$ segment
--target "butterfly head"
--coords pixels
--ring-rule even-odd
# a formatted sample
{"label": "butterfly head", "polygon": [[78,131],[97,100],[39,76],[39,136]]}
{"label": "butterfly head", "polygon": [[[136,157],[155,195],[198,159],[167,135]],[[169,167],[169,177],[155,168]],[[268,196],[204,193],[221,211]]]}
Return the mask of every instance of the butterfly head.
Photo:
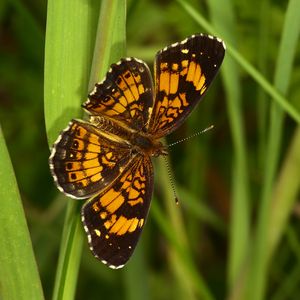
{"label": "butterfly head", "polygon": [[168,155],[168,151],[166,146],[165,146],[159,141],[154,144],[152,150],[151,148],[152,153],[151,151],[151,156],[157,157],[163,155],[161,156],[166,156]]}

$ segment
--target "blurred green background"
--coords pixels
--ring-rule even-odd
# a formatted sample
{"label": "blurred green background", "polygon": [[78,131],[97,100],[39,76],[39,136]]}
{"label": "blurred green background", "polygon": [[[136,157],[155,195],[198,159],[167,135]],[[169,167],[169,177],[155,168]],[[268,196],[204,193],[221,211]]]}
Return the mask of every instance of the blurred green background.
{"label": "blurred green background", "polygon": [[[182,3],[191,5],[192,11],[208,20],[224,40],[246,59],[246,67],[237,62],[231,51],[227,53],[223,67],[203,101],[184,125],[166,140],[170,143],[186,137],[213,124],[215,129],[172,148],[170,159],[180,201],[179,206],[175,205],[165,168],[157,163],[155,194],[148,221],[136,251],[126,267],[119,271],[110,270],[92,257],[85,238],[76,291],[76,299],[283,299],[300,299],[300,216],[299,193],[300,171],[299,129],[294,119],[264,91],[262,79],[254,80],[248,67],[252,65],[289,101],[296,113],[300,111],[300,73],[299,24],[295,12],[297,1],[274,0],[232,1],[165,1],[130,0],[127,6],[127,54],[144,60],[152,67],[155,51],[196,32],[207,32]],[[49,149],[45,127],[44,108],[44,59],[47,7],[47,1],[27,0],[0,0],[0,121],[15,173],[31,236],[34,251],[46,300],[52,297],[57,262],[67,201],[73,201],[60,195],[54,185],[48,166]],[[94,3],[95,9],[100,7]]]}

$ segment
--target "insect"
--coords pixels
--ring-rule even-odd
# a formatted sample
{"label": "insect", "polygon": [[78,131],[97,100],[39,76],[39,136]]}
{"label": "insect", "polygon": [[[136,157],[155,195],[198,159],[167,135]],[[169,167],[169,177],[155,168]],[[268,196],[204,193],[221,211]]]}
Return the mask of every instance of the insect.
{"label": "insect", "polygon": [[111,66],[103,81],[96,84],[94,90],[88,95],[88,99],[82,106],[88,114],[88,121],[72,120],[67,128],[63,130],[54,144],[49,161],[51,172],[58,189],[68,196],[77,199],[91,198],[82,207],[81,216],[91,250],[94,256],[110,267],[115,269],[123,267],[133,253],[147,218],[153,189],[153,169],[151,157],[168,154],[167,148],[158,140],[177,129],[184,121],[202,98],[218,71],[223,60],[225,52],[225,45],[223,41],[210,35],[198,34],[164,48],[157,53],[154,66],[154,87],[148,66],[142,61],[135,58],[126,58]]}

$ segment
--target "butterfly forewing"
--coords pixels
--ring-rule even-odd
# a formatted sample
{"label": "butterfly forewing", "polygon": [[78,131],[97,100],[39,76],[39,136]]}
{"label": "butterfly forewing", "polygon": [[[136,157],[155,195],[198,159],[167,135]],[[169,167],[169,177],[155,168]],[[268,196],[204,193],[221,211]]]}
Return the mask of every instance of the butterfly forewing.
{"label": "butterfly forewing", "polygon": [[125,167],[129,162],[131,158],[130,151],[127,145],[113,140],[103,136],[99,130],[91,124],[77,120],[73,120],[65,130],[61,133],[54,146],[49,160],[51,172],[59,189],[69,196],[76,198],[86,198],[91,196],[103,189],[117,177],[120,173],[120,169]]}
{"label": "butterfly forewing", "polygon": [[96,84],[95,89],[89,94],[87,102],[82,106],[92,114],[103,115],[115,121],[118,121],[132,129],[139,130],[143,129],[145,126],[149,116],[149,110],[153,105],[153,91],[151,75],[148,66],[142,61],[133,58],[123,59],[118,63],[112,65],[110,71],[106,74],[106,78],[100,83]]}
{"label": "butterfly forewing", "polygon": [[157,53],[155,63],[155,101],[149,126],[149,132],[157,137],[161,137],[172,132],[180,126],[190,113],[194,107],[201,99],[218,71],[223,59],[225,51],[224,44],[222,41],[214,37],[206,35],[194,35],[179,43],[177,43],[165,48]]}
{"label": "butterfly forewing", "polygon": [[104,263],[113,268],[120,268],[125,264],[132,254],[134,250],[147,217],[153,188],[153,169],[150,157],[146,156],[138,155],[133,158],[131,162],[115,182],[105,190],[87,202],[82,209],[82,218],[88,237],[90,248],[94,255]]}

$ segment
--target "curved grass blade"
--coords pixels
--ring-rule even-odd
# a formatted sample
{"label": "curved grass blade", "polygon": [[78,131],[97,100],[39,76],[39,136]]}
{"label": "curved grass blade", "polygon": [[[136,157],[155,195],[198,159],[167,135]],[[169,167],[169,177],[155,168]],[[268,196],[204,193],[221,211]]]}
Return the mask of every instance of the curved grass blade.
{"label": "curved grass blade", "polygon": [[0,127],[0,192],[1,205],[0,224],[0,247],[1,251],[0,258],[0,283],[1,281],[0,296],[1,299],[20,299],[24,300],[31,299],[44,299],[42,288],[33,251],[29,233],[16,180],[11,162],[2,131],[1,126]]}
{"label": "curved grass blade", "polygon": [[155,218],[161,229],[170,241],[169,253],[170,265],[177,281],[176,285],[179,293],[179,298],[183,295],[189,299],[198,299],[208,300],[213,299],[211,292],[207,286],[199,271],[195,267],[192,256],[189,250],[187,238],[180,209],[174,204],[174,195],[169,185],[169,179],[167,170],[164,159],[159,158],[157,164],[157,174],[159,174],[159,187],[161,190],[165,204],[167,213],[167,217],[163,217],[158,205],[153,200],[152,208]]}
{"label": "curved grass blade", "polygon": [[[125,28],[125,1],[102,1],[101,8],[99,15],[99,3],[88,6],[80,0],[70,2],[66,1],[59,2],[55,1],[48,2],[49,7],[47,29],[46,63],[45,72],[45,103],[46,123],[49,134],[49,140],[53,141],[52,137],[58,135],[58,128],[62,129],[70,119],[80,115],[80,105],[87,95],[87,87],[89,81],[89,91],[98,78],[104,74],[111,60],[119,59],[120,51],[111,52],[112,46],[125,40],[125,29],[120,32],[115,31],[120,27],[119,23]],[[80,202],[69,201],[60,253],[53,299],[73,299],[75,291],[83,239],[81,222],[79,218]],[[89,77],[95,35],[96,39],[91,75]],[[94,30],[98,21],[97,36]],[[103,18],[114,21],[106,22]],[[65,10],[70,14],[65,16]]]}
{"label": "curved grass blade", "polygon": [[[258,71],[232,46],[230,42],[226,41],[227,51],[234,59],[254,80],[271,96],[274,101],[276,101],[285,112],[298,123],[300,123],[300,113],[289,103],[287,99],[282,96],[281,93],[272,86],[259,71]],[[203,17],[184,0],[176,0],[191,17],[201,26],[207,31],[215,35],[222,37]]]}
{"label": "curved grass blade", "polygon": [[[283,127],[284,111],[277,103],[272,103],[271,110],[271,122],[266,157],[266,165],[269,167],[265,169],[262,194],[259,210],[258,222],[254,246],[254,252],[252,257],[249,281],[247,293],[248,299],[263,299],[267,282],[268,265],[270,261],[271,253],[267,248],[269,237],[274,228],[270,228],[270,216],[272,200],[273,187],[280,154]],[[282,94],[286,94],[288,89],[291,74],[300,32],[300,20],[297,13],[300,8],[300,2],[296,0],[290,0],[287,8],[282,35],[280,43],[275,72],[274,85]],[[276,208],[280,210],[285,204],[285,200],[283,199],[282,203]]]}
{"label": "curved grass blade", "polygon": [[[45,87],[44,92],[45,118],[49,144],[52,145],[61,130],[66,127],[71,118],[79,117],[81,114],[80,104],[86,99],[88,81],[94,43],[95,30],[97,22],[99,10],[99,3],[88,5],[83,1],[75,0],[71,2],[66,0],[58,1],[49,0],[48,4],[46,38],[45,61]],[[83,236],[83,232],[81,222],[79,216],[79,211],[82,203],[79,201],[68,200],[68,207],[63,232],[56,278],[53,296],[53,299],[73,299],[75,293],[77,277],[81,255]]]}
{"label": "curved grass blade", "polygon": [[[237,64],[232,57],[228,56],[225,60],[222,66],[221,73],[225,87],[229,119],[234,150],[232,170],[233,170],[231,182],[232,182],[231,216],[230,229],[230,248],[228,268],[228,280],[229,286],[232,286],[239,276],[242,269],[243,263],[248,247],[250,232],[249,183],[247,161],[247,148],[244,131],[244,126],[242,118],[241,97],[241,84]],[[213,23],[224,38],[234,44],[237,34],[232,28],[237,28],[234,19],[234,10],[230,2],[221,10],[219,9],[222,4],[220,0],[210,0],[209,5]]]}
{"label": "curved grass blade", "polygon": [[271,229],[268,235],[269,239],[267,248],[268,252],[268,256],[272,256],[282,236],[289,217],[293,209],[300,187],[300,127],[298,127],[295,132],[288,152],[281,168],[277,182],[273,191],[273,195],[272,206],[270,216],[270,223],[269,228]]}

